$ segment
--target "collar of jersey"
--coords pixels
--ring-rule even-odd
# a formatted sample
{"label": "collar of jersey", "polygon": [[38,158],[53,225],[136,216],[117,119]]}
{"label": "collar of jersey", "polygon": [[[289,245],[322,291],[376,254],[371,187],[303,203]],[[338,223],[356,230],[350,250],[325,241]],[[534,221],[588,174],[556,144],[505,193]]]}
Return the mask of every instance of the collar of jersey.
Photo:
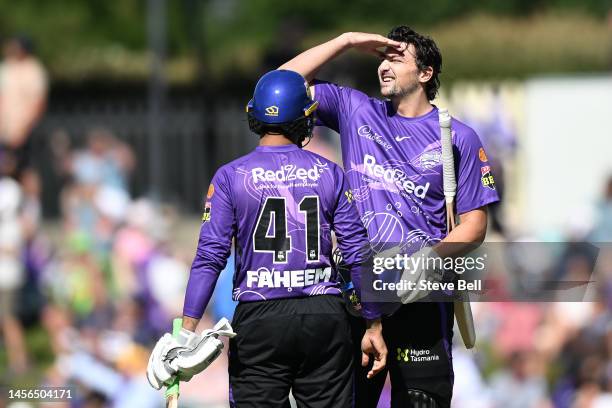
{"label": "collar of jersey", "polygon": [[420,116],[412,117],[406,117],[401,115],[394,110],[391,101],[387,101],[387,108],[390,113],[392,113],[392,117],[395,118],[400,119],[404,121],[415,122],[428,119],[435,114],[437,115],[438,110],[437,106],[432,104],[433,108],[428,112]]}
{"label": "collar of jersey", "polygon": [[297,145],[293,144],[288,144],[286,145],[277,145],[273,146],[269,145],[263,146],[258,146],[257,145],[256,150],[262,152],[270,152],[289,151],[298,150],[299,148]]}

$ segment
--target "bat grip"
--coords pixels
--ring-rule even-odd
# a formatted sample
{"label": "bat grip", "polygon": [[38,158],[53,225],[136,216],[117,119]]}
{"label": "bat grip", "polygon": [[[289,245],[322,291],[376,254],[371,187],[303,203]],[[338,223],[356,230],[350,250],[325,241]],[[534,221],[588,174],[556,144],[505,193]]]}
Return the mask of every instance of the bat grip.
{"label": "bat grip", "polygon": [[[174,379],[171,385],[168,386],[165,393],[165,397],[168,398],[174,396],[178,399],[179,391],[179,381],[178,376]],[[173,326],[172,335],[176,338],[179,334],[182,327],[182,318],[175,318],[173,321]]]}

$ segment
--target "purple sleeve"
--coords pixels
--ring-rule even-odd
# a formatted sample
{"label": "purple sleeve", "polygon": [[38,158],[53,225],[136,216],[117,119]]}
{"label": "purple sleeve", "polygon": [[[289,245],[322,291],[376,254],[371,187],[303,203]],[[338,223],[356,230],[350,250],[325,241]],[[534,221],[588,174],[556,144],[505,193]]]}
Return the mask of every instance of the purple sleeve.
{"label": "purple sleeve", "polygon": [[357,90],[347,87],[337,85],[332,83],[315,80],[314,85],[314,99],[320,103],[316,111],[317,125],[321,124],[339,133],[341,125],[347,121],[352,115],[356,108],[369,99],[367,95]]}
{"label": "purple sleeve", "polygon": [[492,174],[489,162],[481,142],[477,134],[470,128],[466,126],[456,128],[455,140],[456,152],[456,160],[458,179],[456,202],[456,207],[459,214],[465,213],[494,202],[499,201],[499,197],[495,185],[495,181]]}
{"label": "purple sleeve", "polygon": [[[336,167],[336,193],[337,201],[333,218],[333,228],[337,237],[338,245],[343,257],[343,263],[350,269],[351,279],[358,294],[361,294],[361,273],[364,267],[369,264],[372,252],[366,230],[361,221],[358,213],[353,201],[351,192],[347,181],[343,171],[338,167]],[[381,316],[369,303],[362,303],[362,316],[367,319],[374,319]]]}
{"label": "purple sleeve", "polygon": [[205,309],[210,300],[220,272],[224,269],[231,250],[232,239],[235,234],[235,223],[230,179],[222,167],[214,176],[208,191],[200,232],[197,250],[191,269],[186,291],[183,311],[184,315],[198,319],[202,317]]}

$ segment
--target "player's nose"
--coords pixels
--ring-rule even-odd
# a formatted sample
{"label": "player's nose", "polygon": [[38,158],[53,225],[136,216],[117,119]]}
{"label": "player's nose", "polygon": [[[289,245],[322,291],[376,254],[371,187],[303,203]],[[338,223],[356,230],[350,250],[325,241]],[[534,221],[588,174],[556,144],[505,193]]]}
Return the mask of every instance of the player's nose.
{"label": "player's nose", "polygon": [[379,66],[378,71],[379,77],[381,77],[387,73],[391,72],[390,71],[390,68],[387,61],[385,59]]}
{"label": "player's nose", "polygon": [[389,70],[390,68],[390,64],[388,59],[386,58],[384,58],[381,62],[379,66],[379,72],[382,73]]}

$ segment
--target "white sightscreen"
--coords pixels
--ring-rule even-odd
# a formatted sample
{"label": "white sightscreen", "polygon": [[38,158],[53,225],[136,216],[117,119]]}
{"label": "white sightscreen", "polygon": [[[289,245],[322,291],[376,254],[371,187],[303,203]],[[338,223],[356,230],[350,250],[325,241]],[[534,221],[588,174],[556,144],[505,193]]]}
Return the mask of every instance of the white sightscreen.
{"label": "white sightscreen", "polygon": [[519,174],[524,178],[522,185],[524,215],[527,228],[535,232],[567,231],[568,227],[588,222],[590,217],[588,211],[602,195],[605,181],[612,173],[612,77],[558,78],[533,79],[526,82],[525,105],[525,134],[521,141],[524,160],[520,164],[525,166]]}

